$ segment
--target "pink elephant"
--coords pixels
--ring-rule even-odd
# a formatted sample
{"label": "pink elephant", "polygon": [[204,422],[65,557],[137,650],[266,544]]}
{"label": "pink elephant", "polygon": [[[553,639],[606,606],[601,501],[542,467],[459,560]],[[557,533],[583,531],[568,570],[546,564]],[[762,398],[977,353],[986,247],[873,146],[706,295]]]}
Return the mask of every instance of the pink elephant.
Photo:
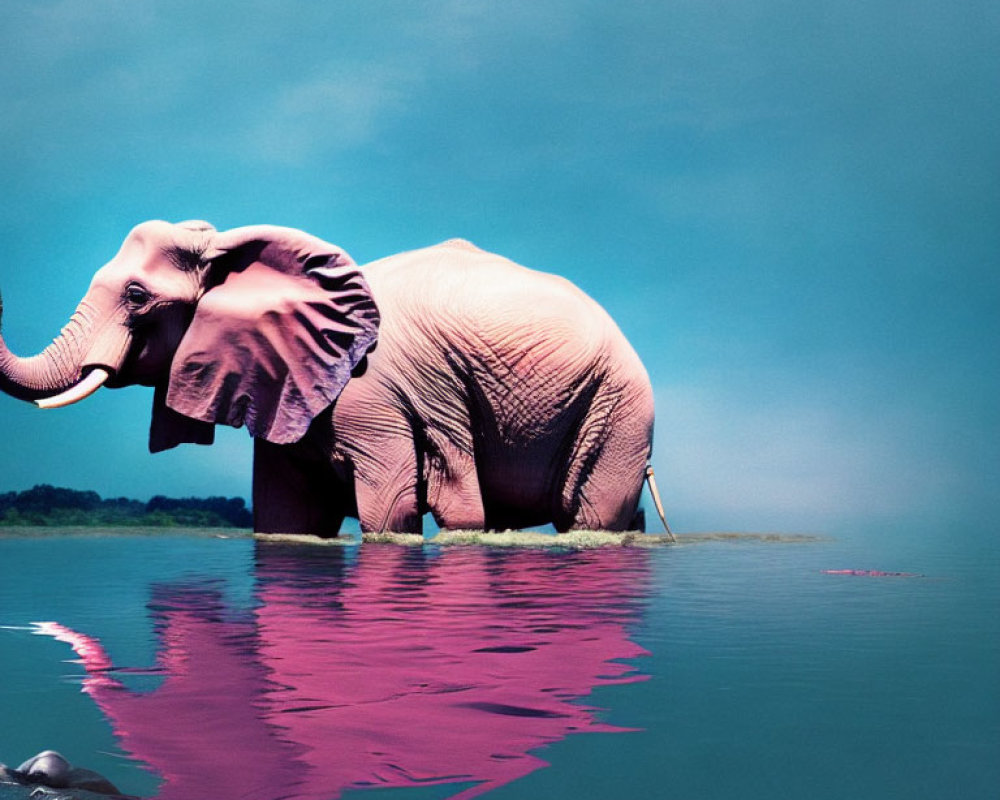
{"label": "pink elephant", "polygon": [[342,552],[303,555],[301,548],[258,545],[256,602],[251,612],[227,608],[218,584],[196,583],[157,587],[150,602],[159,643],[154,673],[164,679],[154,690],[129,689],[128,670],[116,669],[100,641],[55,623],[38,623],[38,631],[71,644],[88,673],[82,687],[106,715],[125,750],[148,764],[164,780],[158,798],[287,798],[328,800],[348,789],[444,784],[471,785],[455,797],[472,798],[547,765],[536,751],[573,733],[626,731],[598,720],[594,709],[578,702],[596,686],[636,682],[646,677],[621,661],[647,654],[629,638],[628,628],[639,620],[649,568],[646,550],[618,548],[567,555],[525,550],[501,554],[478,548],[452,549],[430,557],[418,550],[367,544],[356,565],[348,565]]}
{"label": "pink elephant", "polygon": [[47,408],[76,402],[99,388],[139,384],[155,387],[150,439],[153,453],[184,442],[211,443],[214,424],[244,425],[255,439],[253,499],[256,531],[337,534],[346,515],[359,518],[362,530],[419,532],[427,510],[443,528],[506,529],[551,523],[560,531],[574,528],[623,530],[640,524],[637,507],[652,440],[653,402],[649,379],[635,352],[603,308],[565,279],[528,269],[458,239],[358,267],[343,250],[298,230],[258,225],[219,232],[206,223],[149,221],[134,228],[113,260],[98,271],[77,310],[54,343],[33,358],[17,358],[0,342],[0,390]]}

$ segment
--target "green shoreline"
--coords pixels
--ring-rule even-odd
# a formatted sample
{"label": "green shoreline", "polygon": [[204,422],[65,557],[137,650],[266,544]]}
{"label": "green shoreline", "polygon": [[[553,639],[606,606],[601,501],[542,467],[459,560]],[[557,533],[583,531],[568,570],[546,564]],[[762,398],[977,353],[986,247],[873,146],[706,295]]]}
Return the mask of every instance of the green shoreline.
{"label": "green shoreline", "polygon": [[158,494],[146,502],[125,497],[103,498],[95,491],[79,490],[45,484],[37,484],[29,490],[0,492],[0,527],[45,527],[68,528],[80,527],[173,528],[252,528],[252,514],[243,498],[214,496],[174,498]]}
{"label": "green shoreline", "polygon": [[22,538],[69,537],[153,537],[188,536],[212,538],[252,539],[254,534],[252,530],[232,527],[172,526],[84,525],[0,525],[0,539]]}

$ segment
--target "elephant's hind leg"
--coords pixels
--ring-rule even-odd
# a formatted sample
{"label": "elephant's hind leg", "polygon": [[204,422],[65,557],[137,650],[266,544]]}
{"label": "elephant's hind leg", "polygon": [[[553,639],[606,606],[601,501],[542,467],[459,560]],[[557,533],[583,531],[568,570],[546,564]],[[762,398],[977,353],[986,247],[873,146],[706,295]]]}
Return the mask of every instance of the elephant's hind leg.
{"label": "elephant's hind leg", "polygon": [[638,520],[637,512],[646,462],[645,455],[639,463],[628,464],[620,463],[613,459],[599,459],[572,499],[572,505],[561,514],[555,525],[558,531],[573,530],[599,530],[618,531],[631,530],[643,525]]}
{"label": "elephant's hind leg", "polygon": [[630,529],[636,516],[651,445],[652,429],[651,397],[648,412],[644,403],[618,402],[616,397],[605,409],[596,403],[589,420],[580,430],[560,499],[561,506],[554,525],[560,531],[571,529],[623,531]]}

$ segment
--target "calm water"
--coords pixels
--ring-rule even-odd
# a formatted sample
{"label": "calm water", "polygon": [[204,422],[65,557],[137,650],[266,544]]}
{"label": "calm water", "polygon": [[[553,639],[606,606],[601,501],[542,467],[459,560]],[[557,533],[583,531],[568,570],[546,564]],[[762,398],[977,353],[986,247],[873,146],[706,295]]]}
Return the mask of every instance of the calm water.
{"label": "calm water", "polygon": [[[365,546],[317,548],[176,535],[0,538],[0,760],[12,764],[48,747],[105,774],[124,791],[145,797],[216,798],[502,798],[995,798],[1000,796],[1000,583],[996,545],[975,531],[948,529],[919,536],[901,529],[806,543],[700,542],[653,550],[556,551]],[[821,571],[846,568],[917,572],[922,578],[835,577]]]}

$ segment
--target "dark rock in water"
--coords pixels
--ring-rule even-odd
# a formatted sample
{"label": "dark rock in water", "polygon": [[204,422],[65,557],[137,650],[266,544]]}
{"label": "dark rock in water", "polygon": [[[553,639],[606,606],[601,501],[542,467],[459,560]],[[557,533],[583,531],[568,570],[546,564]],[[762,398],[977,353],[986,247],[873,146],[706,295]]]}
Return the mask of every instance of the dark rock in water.
{"label": "dark rock in water", "polygon": [[0,781],[0,800],[118,800],[123,797],[127,800],[133,800],[124,795],[97,793],[83,789],[73,788],[64,788],[60,789],[47,787],[43,784],[33,784],[17,783]]}
{"label": "dark rock in water", "polygon": [[0,800],[21,800],[25,798],[49,797],[53,800],[104,800],[124,797],[112,783],[98,773],[84,768],[74,767],[59,753],[49,750],[40,753],[14,769],[0,763]]}

